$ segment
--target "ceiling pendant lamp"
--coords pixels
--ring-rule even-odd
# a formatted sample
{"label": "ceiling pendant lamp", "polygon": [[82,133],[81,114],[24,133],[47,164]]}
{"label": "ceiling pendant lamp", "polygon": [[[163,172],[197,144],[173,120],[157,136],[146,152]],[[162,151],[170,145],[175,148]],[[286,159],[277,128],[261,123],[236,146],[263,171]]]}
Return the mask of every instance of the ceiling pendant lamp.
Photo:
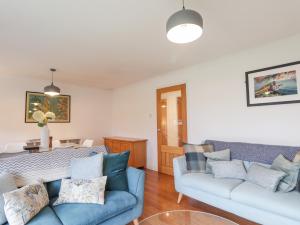
{"label": "ceiling pendant lamp", "polygon": [[56,69],[52,68],[50,68],[50,70],[52,74],[52,80],[51,85],[45,87],[44,89],[44,93],[45,95],[54,96],[60,95],[60,88],[54,85],[53,82],[53,73],[56,72]]}
{"label": "ceiling pendant lamp", "polygon": [[173,14],[168,20],[166,26],[167,36],[168,40],[174,43],[181,44],[188,43],[192,42],[196,40],[202,35],[203,31],[203,20],[201,15],[197,12],[193,10],[187,9],[185,9],[185,5],[183,0],[183,9]]}

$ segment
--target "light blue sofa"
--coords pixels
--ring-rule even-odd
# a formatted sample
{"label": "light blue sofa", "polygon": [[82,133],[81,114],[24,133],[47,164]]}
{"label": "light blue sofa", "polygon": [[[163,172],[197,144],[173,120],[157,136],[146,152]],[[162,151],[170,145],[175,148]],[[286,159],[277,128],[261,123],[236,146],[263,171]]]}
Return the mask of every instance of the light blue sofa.
{"label": "light blue sofa", "polygon": [[[200,201],[232,213],[258,223],[266,225],[300,225],[300,193],[296,191],[287,193],[271,192],[254,184],[244,181],[233,179],[215,179],[212,174],[196,173],[187,172],[185,156],[181,156],[174,159],[174,168],[175,188],[179,195],[178,201],[179,203],[183,194]],[[242,143],[215,141],[205,141],[214,145],[216,151],[230,148],[232,159],[240,159],[247,163],[252,162],[271,164],[278,154],[282,154],[287,158],[292,160],[300,149],[300,147],[274,146]]]}
{"label": "light blue sofa", "polygon": [[89,204],[64,204],[56,206],[51,206],[58,196],[61,180],[47,183],[47,189],[50,200],[50,204],[46,207],[27,224],[30,225],[125,225],[140,217],[143,211],[144,199],[144,177],[145,179],[144,171],[133,168],[128,168],[127,171],[129,190],[129,192],[121,191],[111,191],[105,193],[105,205]]}

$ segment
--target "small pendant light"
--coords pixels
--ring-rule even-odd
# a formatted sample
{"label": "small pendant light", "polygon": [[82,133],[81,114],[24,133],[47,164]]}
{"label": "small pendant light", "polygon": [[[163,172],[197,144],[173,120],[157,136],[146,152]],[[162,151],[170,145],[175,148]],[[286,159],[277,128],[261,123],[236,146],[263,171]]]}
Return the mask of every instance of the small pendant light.
{"label": "small pendant light", "polygon": [[52,68],[50,68],[50,70],[52,74],[52,80],[51,85],[45,87],[44,90],[44,94],[47,95],[52,96],[56,96],[60,94],[60,88],[54,85],[53,82],[53,73],[56,72],[56,69]]}
{"label": "small pendant light", "polygon": [[202,35],[203,31],[203,20],[201,15],[197,12],[193,10],[185,9],[185,5],[183,0],[183,9],[173,14],[168,20],[166,25],[167,37],[169,41],[179,44],[189,43],[194,41],[196,40]]}

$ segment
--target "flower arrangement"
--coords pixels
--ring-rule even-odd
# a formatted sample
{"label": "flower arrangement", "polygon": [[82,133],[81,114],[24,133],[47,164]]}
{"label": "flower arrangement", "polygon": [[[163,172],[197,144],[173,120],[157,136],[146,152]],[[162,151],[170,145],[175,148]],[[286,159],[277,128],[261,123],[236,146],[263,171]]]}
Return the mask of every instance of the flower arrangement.
{"label": "flower arrangement", "polygon": [[53,121],[55,118],[55,114],[53,112],[49,112],[45,113],[39,110],[33,113],[32,118],[37,122],[39,127],[43,127],[47,125],[48,123],[48,121]]}

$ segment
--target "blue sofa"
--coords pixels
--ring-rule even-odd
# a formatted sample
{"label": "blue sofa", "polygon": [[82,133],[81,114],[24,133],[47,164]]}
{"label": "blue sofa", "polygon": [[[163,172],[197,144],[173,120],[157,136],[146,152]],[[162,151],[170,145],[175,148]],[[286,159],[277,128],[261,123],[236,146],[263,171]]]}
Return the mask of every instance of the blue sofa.
{"label": "blue sofa", "polygon": [[[300,193],[296,190],[288,193],[272,192],[250,182],[236,179],[220,179],[214,178],[212,174],[198,173],[190,173],[187,169],[185,156],[181,156],[174,159],[174,167],[175,189],[179,193],[178,204],[181,201],[182,194],[224,210],[264,225],[300,225]],[[209,139],[206,143],[214,145],[216,151],[227,149],[231,149],[231,158],[242,160],[249,165],[253,162],[256,162],[270,165],[279,154],[282,154],[291,161],[299,151],[300,147],[277,146],[231,142],[215,141]]]}
{"label": "blue sofa", "polygon": [[53,202],[57,199],[60,188],[61,180],[47,183],[47,189],[50,201],[50,205],[46,207],[27,224],[30,225],[101,225],[125,225],[140,217],[143,211],[144,199],[144,171],[133,168],[128,168],[127,171],[129,190],[129,192],[121,191],[111,191],[105,193],[105,205],[89,204],[64,204],[56,206],[52,206]]}

